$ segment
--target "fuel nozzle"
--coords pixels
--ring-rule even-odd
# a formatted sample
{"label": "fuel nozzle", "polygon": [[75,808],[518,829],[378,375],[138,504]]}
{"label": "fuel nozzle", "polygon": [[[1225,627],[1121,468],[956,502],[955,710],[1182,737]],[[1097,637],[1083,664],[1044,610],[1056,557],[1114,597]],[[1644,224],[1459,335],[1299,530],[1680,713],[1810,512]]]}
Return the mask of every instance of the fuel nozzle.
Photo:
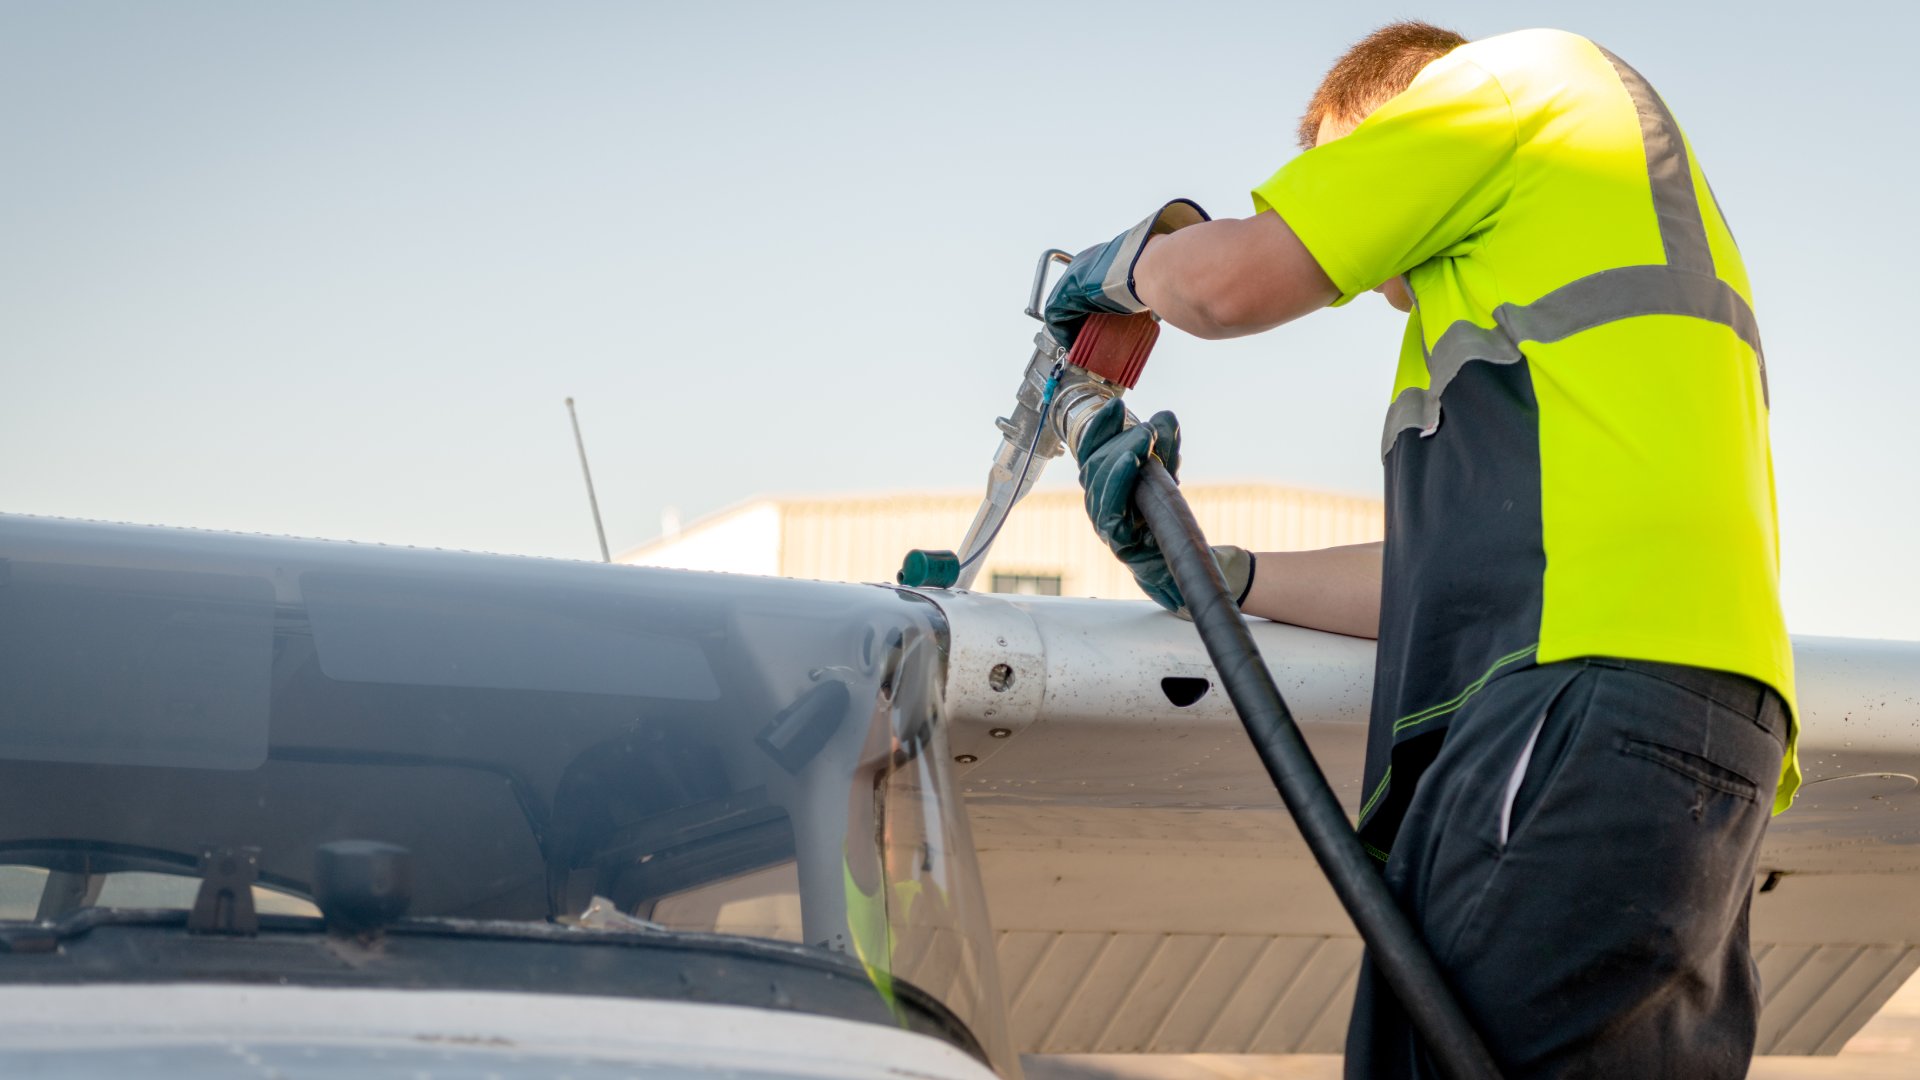
{"label": "fuel nozzle", "polygon": [[[1035,349],[1024,372],[1012,413],[995,421],[1004,438],[989,473],[986,495],[956,552],[918,549],[908,553],[896,580],[907,587],[970,588],[988,550],[1012,508],[1030,489],[1049,460],[1077,447],[1086,424],[1101,407],[1135,385],[1159,333],[1157,320],[1149,313],[1134,315],[1093,315],[1083,323],[1069,352],[1043,327],[1035,337]],[[1040,304],[1050,266],[1070,260],[1063,250],[1043,252],[1035,277],[1026,314],[1040,320]]]}
{"label": "fuel nozzle", "polygon": [[1085,321],[1068,356],[1055,393],[1050,426],[1065,449],[1077,453],[1084,427],[1096,411],[1135,386],[1159,334],[1158,320],[1149,313],[1133,315],[1094,315]]}

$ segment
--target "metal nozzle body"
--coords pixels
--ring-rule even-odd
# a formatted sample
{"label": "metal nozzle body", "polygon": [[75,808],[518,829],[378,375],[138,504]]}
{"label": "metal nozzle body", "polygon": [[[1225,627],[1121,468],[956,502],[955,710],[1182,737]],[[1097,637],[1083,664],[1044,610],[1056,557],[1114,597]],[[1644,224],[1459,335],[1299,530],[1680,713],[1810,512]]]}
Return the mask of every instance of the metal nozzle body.
{"label": "metal nozzle body", "polygon": [[[1107,402],[1124,393],[1123,387],[1065,362],[1067,352],[1044,328],[1035,337],[1036,348],[1022,377],[1012,413],[995,421],[1004,438],[989,472],[986,495],[958,549],[966,561],[955,587],[969,589],[985,559],[977,547],[991,538],[1012,507],[1028,493],[1048,462],[1066,450],[1076,451],[1088,420]],[[1061,372],[1043,422],[1042,410],[1047,384],[1057,367]]]}

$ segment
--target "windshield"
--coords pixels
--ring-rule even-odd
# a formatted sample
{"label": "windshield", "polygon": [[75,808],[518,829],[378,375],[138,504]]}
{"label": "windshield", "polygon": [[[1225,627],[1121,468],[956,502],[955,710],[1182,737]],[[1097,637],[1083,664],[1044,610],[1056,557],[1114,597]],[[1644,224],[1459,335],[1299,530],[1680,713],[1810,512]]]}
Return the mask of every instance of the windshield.
{"label": "windshield", "polygon": [[310,914],[316,847],[343,839],[402,845],[413,856],[412,916],[588,923],[611,911],[675,930],[766,937],[851,955],[892,1009],[902,980],[946,1003],[1004,1070],[1012,1063],[974,855],[948,762],[940,696],[945,662],[937,610],[891,589],[0,517],[0,919],[56,919],[88,906],[191,907],[201,853],[210,848],[258,847],[260,910]]}

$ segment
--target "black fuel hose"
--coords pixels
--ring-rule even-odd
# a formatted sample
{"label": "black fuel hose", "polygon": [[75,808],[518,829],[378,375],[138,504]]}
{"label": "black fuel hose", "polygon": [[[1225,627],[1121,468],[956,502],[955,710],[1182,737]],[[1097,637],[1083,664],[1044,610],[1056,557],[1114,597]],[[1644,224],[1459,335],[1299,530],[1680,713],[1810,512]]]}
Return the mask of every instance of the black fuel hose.
{"label": "black fuel hose", "polygon": [[1383,974],[1442,1070],[1454,1080],[1499,1080],[1498,1068],[1451,992],[1425,944],[1389,893],[1314,759],[1275,684],[1209,550],[1208,544],[1173,478],[1157,460],[1148,459],[1133,498],[1159,544],[1213,664],[1268,773],[1308,845],[1367,946],[1371,961]]}

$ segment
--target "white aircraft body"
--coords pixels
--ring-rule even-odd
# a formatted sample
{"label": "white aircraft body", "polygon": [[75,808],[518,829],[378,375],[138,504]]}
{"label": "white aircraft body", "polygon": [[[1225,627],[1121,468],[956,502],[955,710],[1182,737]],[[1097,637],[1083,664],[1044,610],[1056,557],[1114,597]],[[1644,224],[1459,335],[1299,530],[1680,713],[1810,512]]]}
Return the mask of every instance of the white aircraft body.
{"label": "white aircraft body", "polygon": [[[955,751],[980,758],[960,769],[996,931],[1015,1043],[1026,1053],[1340,1053],[1361,944],[1254,756],[1192,628],[1145,602],[933,593],[953,631],[947,698]],[[1920,966],[1920,642],[1796,637],[1805,784],[1792,810],[1771,820],[1755,886],[1751,935],[1765,993],[1757,1053],[1834,1054]],[[1250,619],[1260,650],[1342,803],[1357,816],[1374,643]],[[1027,677],[996,693],[989,672],[1003,662]]]}
{"label": "white aircraft body", "polygon": [[[114,1076],[376,1075],[874,1077],[1017,1077],[1021,1053],[1337,1051],[1361,946],[1270,789],[1191,627],[1148,604],[845,585],[0,515],[0,1072]],[[1920,964],[1920,840],[1911,809],[1920,768],[1920,643],[1798,640],[1807,785],[1795,809],[1774,821],[1755,886],[1754,944],[1766,986],[1762,1053],[1833,1053]],[[1335,789],[1355,808],[1372,643],[1260,622],[1254,634]]]}

